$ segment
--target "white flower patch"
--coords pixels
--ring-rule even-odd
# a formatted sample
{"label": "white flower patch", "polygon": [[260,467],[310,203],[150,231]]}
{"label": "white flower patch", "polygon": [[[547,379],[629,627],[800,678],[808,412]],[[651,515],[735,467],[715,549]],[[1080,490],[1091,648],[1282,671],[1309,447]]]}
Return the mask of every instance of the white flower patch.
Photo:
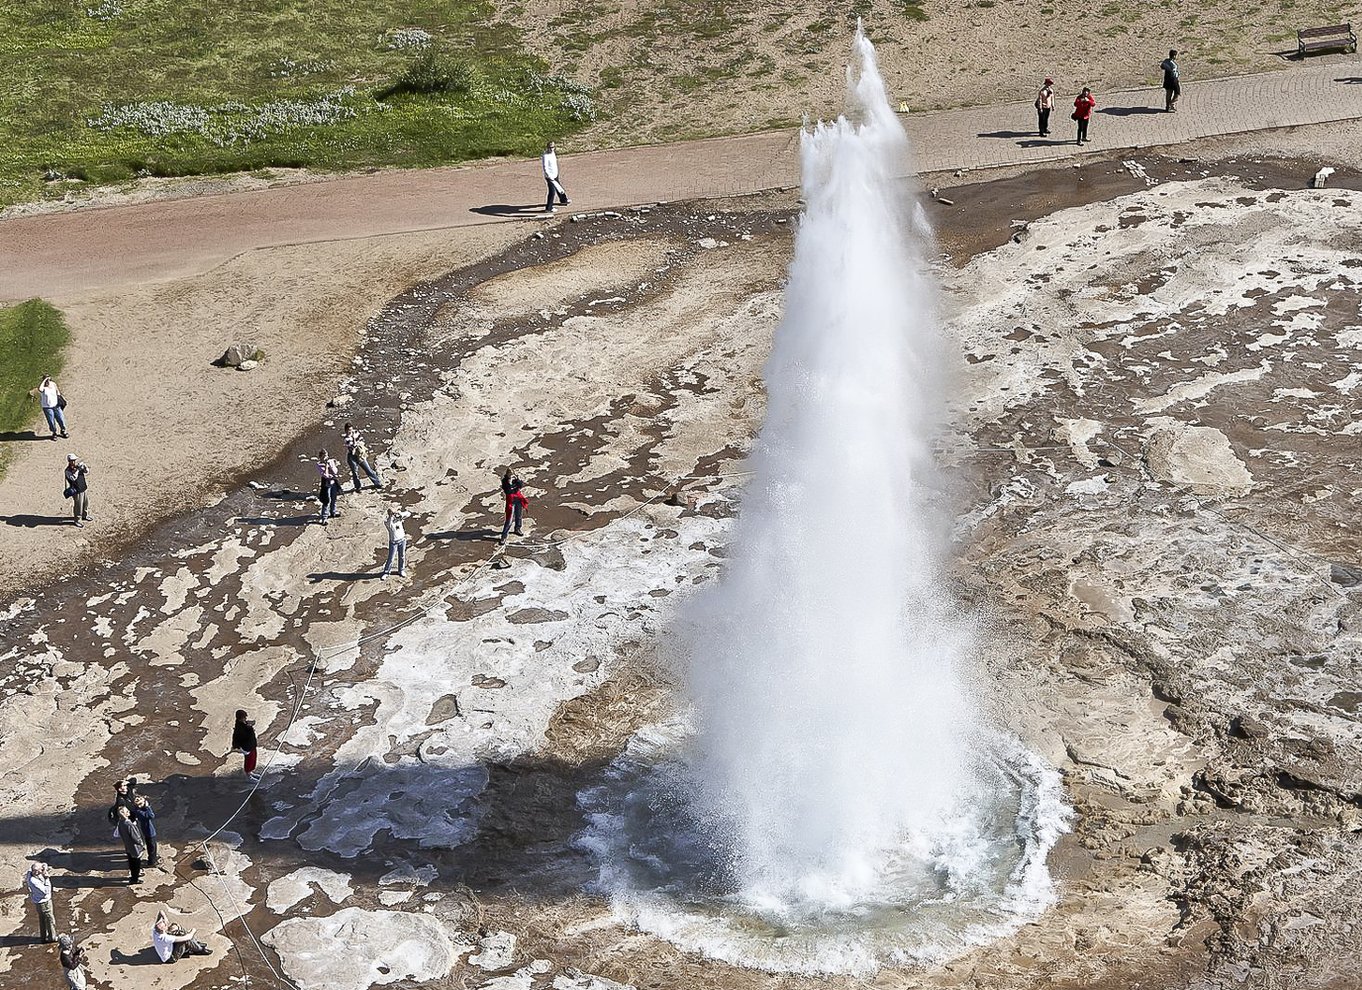
{"label": "white flower patch", "polygon": [[382,39],[382,44],[387,50],[400,51],[418,50],[429,46],[434,40],[434,36],[421,28],[406,27],[393,29],[386,32]]}
{"label": "white flower patch", "polygon": [[150,136],[198,134],[219,147],[248,143],[303,126],[324,126],[355,118],[362,110],[383,106],[378,103],[362,108],[354,102],[355,87],[347,86],[311,100],[282,99],[254,105],[233,101],[209,107],[160,101],[105,105],[99,116],[87,120],[87,126],[104,131],[127,127]]}
{"label": "white flower patch", "polygon": [[96,5],[86,7],[85,12],[88,17],[102,21],[112,21],[122,16],[125,11],[122,0],[103,0]]}

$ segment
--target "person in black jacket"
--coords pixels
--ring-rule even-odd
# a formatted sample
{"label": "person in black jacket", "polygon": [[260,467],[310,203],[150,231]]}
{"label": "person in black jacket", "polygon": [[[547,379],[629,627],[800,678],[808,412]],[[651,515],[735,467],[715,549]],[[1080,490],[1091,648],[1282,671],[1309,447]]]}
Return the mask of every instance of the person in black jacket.
{"label": "person in black jacket", "polygon": [[130,884],[138,884],[141,880],[141,870],[147,851],[147,846],[144,834],[126,806],[120,804],[116,824],[116,830],[124,845],[130,871]]}
{"label": "person in black jacket", "polygon": [[254,780],[258,780],[259,776],[255,771],[257,759],[257,749],[258,743],[253,721],[248,719],[246,711],[237,709],[231,744],[233,750],[244,754],[243,771]]}
{"label": "person in black jacket", "polygon": [[118,810],[120,806],[126,807],[130,813],[135,809],[136,788],[135,778],[131,777],[125,780],[120,780],[115,783],[115,800],[106,813],[110,823],[116,823],[118,817]]}
{"label": "person in black jacket", "polygon": [[78,459],[75,454],[69,454],[64,475],[65,484],[64,495],[72,500],[72,516],[75,527],[83,527],[83,523],[92,520],[89,511],[88,480],[87,476],[89,470],[86,464]]}

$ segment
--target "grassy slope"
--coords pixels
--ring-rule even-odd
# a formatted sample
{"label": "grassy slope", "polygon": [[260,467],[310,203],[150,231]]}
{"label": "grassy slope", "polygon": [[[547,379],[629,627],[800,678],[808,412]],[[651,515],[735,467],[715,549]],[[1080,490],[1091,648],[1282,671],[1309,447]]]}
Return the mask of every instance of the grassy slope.
{"label": "grassy slope", "polygon": [[[515,28],[492,22],[489,0],[236,0],[230,3],[185,3],[173,0],[0,0],[0,60],[8,77],[0,91],[0,205],[63,192],[63,182],[44,181],[44,172],[108,182],[143,174],[198,174],[279,166],[350,168],[372,165],[423,165],[489,155],[535,152],[546,138],[562,135],[580,125],[563,105],[563,89],[534,81],[545,65],[526,51]],[[272,100],[313,101],[348,85],[357,91],[341,101],[354,117],[321,126],[274,123],[266,136],[223,143],[192,133],[155,136],[128,126],[102,132],[87,125],[109,105],[161,101],[211,110],[233,100],[249,105],[235,112],[238,119]],[[433,34],[440,49],[469,64],[474,82],[468,92],[374,98],[399,77],[416,55],[386,47],[385,32],[416,27]]]}
{"label": "grassy slope", "polygon": [[[54,307],[37,299],[16,306],[0,308],[0,434],[7,434],[29,428],[40,414],[38,404],[29,394],[47,373],[58,379],[62,368],[63,350],[70,336],[61,315]],[[9,444],[0,449],[0,471],[4,467]]]}

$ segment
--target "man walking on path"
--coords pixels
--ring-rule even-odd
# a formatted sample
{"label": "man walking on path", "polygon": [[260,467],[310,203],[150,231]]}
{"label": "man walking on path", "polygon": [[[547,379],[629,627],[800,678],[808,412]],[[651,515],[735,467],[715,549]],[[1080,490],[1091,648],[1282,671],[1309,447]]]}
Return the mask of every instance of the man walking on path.
{"label": "man walking on path", "polygon": [[362,469],[376,489],[382,487],[381,479],[370,463],[367,445],[361,433],[351,423],[345,423],[343,437],[346,449],[347,464],[351,473],[355,492],[362,488],[358,470]]}
{"label": "man walking on path", "polygon": [[319,475],[319,492],[318,497],[321,504],[319,519],[322,525],[328,525],[328,515],[333,518],[338,516],[336,504],[341,485],[339,463],[323,449],[319,451],[316,463]]}
{"label": "man walking on path", "polygon": [[77,458],[76,454],[68,454],[67,465],[64,473],[65,483],[64,496],[72,500],[72,519],[77,528],[83,527],[84,522],[90,521],[88,493],[88,466]]}
{"label": "man walking on path", "polygon": [[1048,136],[1050,132],[1049,125],[1050,117],[1054,107],[1054,98],[1053,79],[1046,77],[1035,101],[1035,106],[1038,116],[1038,132],[1041,137]]}
{"label": "man walking on path", "polygon": [[67,438],[68,434],[63,412],[66,402],[57,384],[49,376],[45,376],[36,390],[42,411],[51,432],[50,440],[57,441],[59,428],[61,438]]}
{"label": "man walking on path", "polygon": [[1181,93],[1180,78],[1180,71],[1176,61],[1178,50],[1170,50],[1168,57],[1161,64],[1163,75],[1163,88],[1165,92],[1166,103],[1165,112],[1176,112],[1176,105]]}
{"label": "man walking on path", "polygon": [[60,963],[66,979],[68,990],[86,990],[87,985],[84,969],[86,958],[83,948],[68,934],[63,934],[57,938],[60,949]]}
{"label": "man walking on path", "polygon": [[543,172],[548,190],[545,208],[546,214],[555,212],[554,200],[556,195],[562,205],[568,205],[570,201],[562,184],[559,177],[559,168],[554,141],[549,141],[541,157]]}
{"label": "man walking on path", "polygon": [[39,936],[44,945],[56,941],[56,926],[53,908],[51,880],[47,863],[38,862],[33,864],[25,874],[24,879],[28,895],[35,907],[38,916],[39,928]]}
{"label": "man walking on path", "polygon": [[231,745],[232,749],[244,755],[243,771],[253,780],[258,780],[259,776],[255,772],[257,760],[257,751],[258,743],[253,721],[248,719],[246,710],[237,710],[236,713]]}
{"label": "man walking on path", "polygon": [[387,579],[391,572],[395,558],[397,560],[397,577],[404,577],[407,538],[402,521],[409,517],[410,513],[395,506],[389,508],[385,516],[385,526],[388,537],[388,549],[386,562],[380,578]]}
{"label": "man walking on path", "polygon": [[523,482],[518,478],[511,479],[508,483],[503,477],[503,489],[506,495],[505,514],[505,519],[499,542],[505,544],[514,521],[514,535],[522,536],[522,519],[523,513],[528,504],[527,499],[522,490]]}
{"label": "man walking on path", "polygon": [[1075,109],[1072,116],[1077,123],[1077,137],[1076,144],[1081,145],[1088,142],[1088,128],[1092,113],[1096,105],[1096,101],[1089,88],[1084,87],[1074,103]]}
{"label": "man walking on path", "polygon": [[132,813],[133,818],[141,829],[146,842],[147,851],[146,866],[155,867],[158,863],[156,828],[154,822],[156,815],[146,796],[139,794],[134,797]]}
{"label": "man walking on path", "polygon": [[124,846],[130,872],[129,885],[141,883],[141,871],[147,852],[146,840],[139,825],[132,817],[126,805],[119,805],[116,831]]}

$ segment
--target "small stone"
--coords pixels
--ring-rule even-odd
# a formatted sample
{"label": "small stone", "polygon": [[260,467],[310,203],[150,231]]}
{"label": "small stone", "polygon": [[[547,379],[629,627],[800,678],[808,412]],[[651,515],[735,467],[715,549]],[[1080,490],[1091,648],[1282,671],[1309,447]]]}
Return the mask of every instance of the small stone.
{"label": "small stone", "polygon": [[339,394],[328,402],[328,407],[333,408],[342,408],[350,405],[353,400],[353,396],[346,394]]}
{"label": "small stone", "polygon": [[258,367],[258,361],[249,359],[241,362],[237,367],[237,371],[249,371]]}
{"label": "small stone", "polygon": [[246,361],[258,362],[263,356],[263,351],[256,345],[252,343],[234,343],[228,347],[216,363],[223,367],[239,367]]}
{"label": "small stone", "polygon": [[699,247],[705,250],[711,250],[719,247],[719,241],[711,237],[706,237],[701,239],[697,242]]}

